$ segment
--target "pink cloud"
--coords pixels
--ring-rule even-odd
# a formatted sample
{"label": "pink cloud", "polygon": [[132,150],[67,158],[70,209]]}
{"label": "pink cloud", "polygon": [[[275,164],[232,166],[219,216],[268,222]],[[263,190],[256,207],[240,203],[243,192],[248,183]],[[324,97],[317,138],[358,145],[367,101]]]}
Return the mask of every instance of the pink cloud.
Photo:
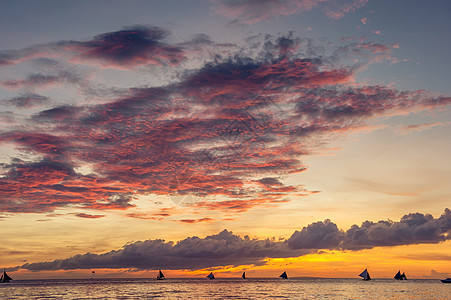
{"label": "pink cloud", "polygon": [[231,22],[241,24],[251,24],[271,19],[280,16],[288,16],[311,10],[316,7],[323,9],[329,17],[336,19],[343,17],[347,13],[351,12],[365,5],[368,0],[351,0],[338,2],[329,0],[264,0],[260,1],[248,0],[216,0],[212,9],[217,14],[235,19]]}
{"label": "pink cloud", "polygon": [[[336,49],[331,57],[325,57],[291,34],[273,38],[265,36],[264,46],[248,45],[256,55],[247,54],[243,48],[237,53],[208,62],[196,69],[186,70],[171,84],[150,88],[131,88],[100,104],[69,105],[53,107],[35,114],[24,123],[23,130],[6,130],[0,133],[0,142],[14,144],[19,152],[33,155],[34,160],[22,160],[20,156],[2,165],[4,176],[0,178],[0,212],[50,212],[63,206],[101,210],[131,208],[141,195],[167,195],[178,205],[192,206],[204,210],[240,213],[259,207],[269,207],[313,193],[302,185],[285,185],[281,177],[307,170],[302,160],[304,155],[315,152],[331,139],[354,130],[365,128],[368,120],[380,116],[399,114],[414,110],[436,109],[451,104],[451,98],[446,96],[433,97],[424,91],[402,91],[383,86],[356,85],[353,80],[357,67],[343,65],[339,59],[362,56],[368,59],[389,55],[390,48],[382,44],[370,42],[352,43]],[[162,210],[151,214],[130,213],[131,218],[156,219],[174,216],[178,211]],[[106,59],[119,62],[123,57],[125,65],[134,55],[106,51]],[[103,38],[95,38],[91,49],[103,49]],[[87,165],[92,169],[89,174],[79,173],[79,167]],[[308,58],[303,53],[311,53]]]}
{"label": "pink cloud", "polygon": [[416,124],[400,127],[397,131],[398,133],[403,134],[408,134],[414,131],[422,131],[427,130],[434,127],[448,126],[451,125],[451,122],[432,122],[428,123]]}

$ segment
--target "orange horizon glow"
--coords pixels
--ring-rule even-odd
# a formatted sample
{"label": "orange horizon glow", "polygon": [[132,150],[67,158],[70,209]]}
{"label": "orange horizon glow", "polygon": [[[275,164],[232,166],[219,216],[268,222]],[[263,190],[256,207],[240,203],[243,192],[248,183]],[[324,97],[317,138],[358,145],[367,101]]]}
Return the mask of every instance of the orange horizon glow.
{"label": "orange horizon glow", "polygon": [[[391,279],[398,270],[406,273],[408,279],[439,279],[448,276],[451,265],[448,253],[442,249],[451,246],[451,241],[438,244],[425,244],[391,247],[380,247],[357,251],[324,250],[319,252],[298,257],[286,258],[267,258],[264,265],[246,265],[213,267],[196,270],[166,270],[162,267],[166,278],[204,278],[212,271],[217,278],[239,278],[244,270],[248,278],[276,278],[285,270],[291,278],[358,278],[358,274],[367,267],[373,279]],[[13,278],[19,280],[42,279],[75,279],[98,278],[152,278],[156,277],[158,270],[143,270],[122,268],[118,269],[98,269],[59,270],[55,271],[31,271],[22,269],[8,272]]]}

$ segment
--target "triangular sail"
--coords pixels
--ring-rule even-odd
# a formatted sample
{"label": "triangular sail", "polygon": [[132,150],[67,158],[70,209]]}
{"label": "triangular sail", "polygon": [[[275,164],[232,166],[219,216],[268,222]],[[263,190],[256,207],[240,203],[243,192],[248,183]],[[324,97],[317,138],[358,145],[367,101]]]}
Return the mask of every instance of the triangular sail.
{"label": "triangular sail", "polygon": [[362,273],[357,276],[359,276],[363,278],[365,280],[371,280],[369,273],[366,268]]}
{"label": "triangular sail", "polygon": [[401,273],[399,270],[398,273],[393,277],[397,280],[407,280],[407,278],[404,272],[401,274]]}
{"label": "triangular sail", "polygon": [[215,277],[213,273],[211,272],[208,276],[207,274],[207,278],[211,279],[215,279]]}
{"label": "triangular sail", "polygon": [[242,278],[245,279],[246,279],[245,271],[244,273],[243,271]]}
{"label": "triangular sail", "polygon": [[159,270],[159,274],[157,275],[157,279],[161,280],[162,279],[166,278],[165,277],[161,270]]}
{"label": "triangular sail", "polygon": [[287,279],[287,277],[288,279],[287,274],[285,270],[279,277],[284,278],[282,279]]}
{"label": "triangular sail", "polygon": [[2,283],[6,283],[10,281],[11,280],[13,279],[4,271],[0,279],[1,284]]}

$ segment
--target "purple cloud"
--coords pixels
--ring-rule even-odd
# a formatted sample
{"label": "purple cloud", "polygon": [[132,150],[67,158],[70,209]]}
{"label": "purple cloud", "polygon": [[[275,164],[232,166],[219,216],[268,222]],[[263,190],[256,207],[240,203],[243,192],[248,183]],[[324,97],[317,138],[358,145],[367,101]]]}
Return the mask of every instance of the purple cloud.
{"label": "purple cloud", "polygon": [[82,61],[86,60],[96,62],[103,67],[109,66],[123,68],[131,68],[139,66],[151,64],[162,65],[174,65],[178,64],[185,59],[182,49],[168,44],[162,41],[170,34],[165,30],[158,27],[151,27],[137,26],[119,31],[106,33],[96,36],[92,40],[84,42],[78,41],[65,42],[61,43],[65,48],[78,54],[75,59]]}

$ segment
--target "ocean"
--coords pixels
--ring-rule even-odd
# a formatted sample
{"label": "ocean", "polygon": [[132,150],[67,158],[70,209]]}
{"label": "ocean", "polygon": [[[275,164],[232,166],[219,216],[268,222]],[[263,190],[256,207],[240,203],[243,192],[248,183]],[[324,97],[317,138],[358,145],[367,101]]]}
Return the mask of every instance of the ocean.
{"label": "ocean", "polygon": [[445,284],[437,280],[420,280],[410,279],[406,281],[396,281],[392,279],[377,279],[370,281],[363,281],[359,279],[302,279],[292,278],[285,280],[279,278],[271,279],[217,279],[213,280],[203,279],[169,279],[158,281],[154,279],[100,279],[78,280],[15,280],[10,283],[0,285],[0,299],[126,299],[404,299],[451,299],[451,284]]}

